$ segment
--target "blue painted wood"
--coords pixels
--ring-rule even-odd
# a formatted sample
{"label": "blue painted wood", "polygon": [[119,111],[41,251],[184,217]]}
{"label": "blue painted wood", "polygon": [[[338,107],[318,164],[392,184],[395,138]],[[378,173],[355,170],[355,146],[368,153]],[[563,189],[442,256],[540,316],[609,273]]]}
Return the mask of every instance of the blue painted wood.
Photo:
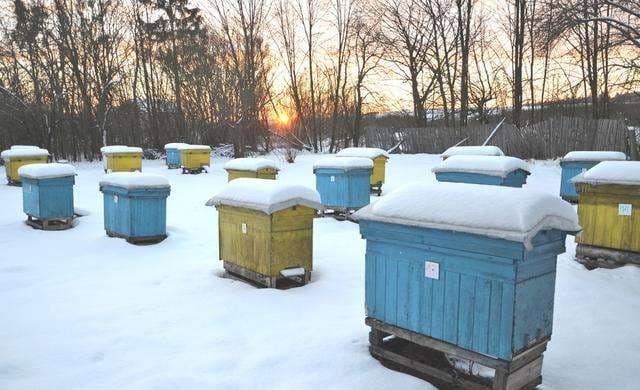
{"label": "blue painted wood", "polygon": [[560,163],[562,171],[561,172],[561,177],[560,196],[564,199],[570,201],[578,201],[578,194],[574,185],[571,181],[572,178],[590,169],[599,163],[599,161],[564,161]]}
{"label": "blue painted wood", "polygon": [[327,208],[356,210],[369,204],[370,202],[370,191],[369,182],[372,169],[348,169],[350,170],[327,168],[318,168],[313,171],[316,177],[316,188],[320,195],[322,204]]}
{"label": "blue painted wood", "polygon": [[74,201],[73,196],[74,176],[40,179],[22,178],[23,210],[29,216],[42,220],[49,220],[68,219],[74,217]]}
{"label": "blue painted wood", "polygon": [[[551,335],[552,330],[556,261],[556,256],[564,251],[565,233],[555,230],[540,232],[533,240],[533,249],[529,251],[520,243],[472,234],[361,220],[360,229],[362,236],[367,239],[365,274],[365,301],[368,315],[384,322],[446,341],[464,348],[508,361],[535,342]],[[433,279],[425,276],[425,261],[439,263],[439,278]]]}
{"label": "blue painted wood", "polygon": [[181,166],[181,161],[180,157],[181,155],[180,151],[176,148],[168,148],[164,151],[166,151],[166,163],[168,167],[173,168],[180,168]]}
{"label": "blue painted wood", "polygon": [[105,230],[109,233],[128,238],[139,238],[162,236],[166,235],[166,199],[170,192],[169,188],[128,189],[110,185],[106,185],[99,188],[103,192],[104,210],[104,222]]}
{"label": "blue painted wood", "polygon": [[476,184],[491,185],[514,187],[522,187],[526,182],[529,173],[520,169],[518,169],[508,174],[505,178],[485,174],[475,173],[449,172],[436,172],[436,179],[441,182],[450,182]]}

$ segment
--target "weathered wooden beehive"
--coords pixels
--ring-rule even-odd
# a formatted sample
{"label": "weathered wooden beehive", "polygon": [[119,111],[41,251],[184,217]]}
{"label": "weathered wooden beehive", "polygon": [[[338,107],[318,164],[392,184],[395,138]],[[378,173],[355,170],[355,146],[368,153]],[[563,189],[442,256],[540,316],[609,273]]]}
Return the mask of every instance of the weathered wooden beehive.
{"label": "weathered wooden beehive", "polygon": [[570,181],[576,176],[585,172],[599,163],[599,162],[606,161],[626,160],[627,156],[623,152],[605,151],[573,151],[566,154],[560,161],[561,170],[561,179],[560,196],[567,201],[574,202],[578,202],[578,194],[575,185]]}
{"label": "weathered wooden beehive", "polygon": [[[387,348],[382,336],[392,334],[416,344],[480,363],[496,369],[494,389],[521,389],[514,382],[530,386],[540,383],[542,354],[552,334],[556,256],[565,251],[565,234],[580,230],[576,214],[571,205],[552,195],[504,187],[454,183],[407,185],[355,213],[362,236],[367,239],[365,269],[365,298],[368,324],[372,327],[371,351],[374,356],[422,370],[424,365],[414,365],[409,358]],[[426,371],[442,379],[451,378],[450,374],[431,367]]]}
{"label": "weathered wooden beehive", "polygon": [[100,190],[103,194],[104,208],[104,226],[108,236],[124,238],[131,243],[154,243],[162,241],[167,237],[166,230],[166,200],[170,192],[170,185],[167,179],[159,175],[134,172],[119,172],[105,175],[100,182]]}
{"label": "weathered wooden beehive", "polygon": [[316,189],[320,195],[322,204],[325,208],[343,212],[353,211],[370,204],[370,177],[374,164],[372,160],[368,158],[352,157],[343,157],[339,158],[335,157],[331,157],[322,159],[314,164],[314,172],[316,179]]}
{"label": "weathered wooden beehive", "polygon": [[458,156],[463,155],[467,156],[471,155],[480,156],[502,156],[504,155],[503,151],[499,148],[495,146],[486,146],[456,146],[448,148],[441,156],[443,160],[453,156]]}
{"label": "weathered wooden beehive", "polygon": [[370,191],[376,193],[380,197],[382,190],[382,185],[384,184],[386,175],[386,165],[389,155],[386,151],[376,148],[355,147],[351,147],[340,150],[336,155],[338,157],[355,157],[368,158],[373,161],[373,167],[370,178]]}
{"label": "weathered wooden beehive", "polygon": [[169,169],[176,169],[181,167],[181,153],[179,148],[186,145],[185,143],[170,143],[165,145],[164,149],[166,154],[166,164]]}
{"label": "weathered wooden beehive", "polygon": [[180,153],[180,160],[182,171],[182,173],[198,174],[203,172],[205,167],[210,167],[211,147],[204,145],[192,145],[186,144],[184,145],[178,146]]}
{"label": "weathered wooden beehive", "polygon": [[6,175],[8,184],[11,185],[20,185],[21,181],[20,176],[18,172],[19,168],[25,165],[37,163],[47,163],[49,158],[49,152],[45,149],[41,149],[37,147],[17,145],[9,150],[3,151],[0,155],[5,164]]}
{"label": "weathered wooden beehive", "polygon": [[526,183],[527,177],[530,174],[528,164],[520,159],[514,157],[500,156],[488,156],[458,155],[448,158],[432,169],[436,176],[436,179],[441,182],[451,182],[505,186],[512,187],[521,187]]}
{"label": "weathered wooden beehive", "polygon": [[207,205],[216,207],[218,211],[219,246],[219,257],[227,271],[268,287],[275,287],[278,279],[298,276],[304,284],[309,281],[313,265],[312,257],[313,249],[313,220],[321,206],[319,194],[314,190],[303,186],[287,184],[274,180],[247,178],[240,178],[232,181],[217,195],[208,201]]}
{"label": "weathered wooden beehive", "polygon": [[103,165],[105,173],[116,172],[142,172],[142,162],[143,152],[142,148],[117,145],[102,147],[101,151],[103,159]]}
{"label": "weathered wooden beehive", "polygon": [[264,158],[236,158],[225,163],[224,168],[228,174],[228,181],[229,181],[239,178],[249,178],[270,179],[275,180],[279,169],[274,161]]}
{"label": "weathered wooden beehive", "polygon": [[22,181],[23,210],[28,217],[27,224],[35,228],[47,230],[59,230],[71,228],[74,215],[73,187],[75,176],[75,168],[68,164],[53,163],[49,164],[38,163],[23,166],[18,170]]}
{"label": "weathered wooden beehive", "polygon": [[605,161],[572,179],[579,195],[578,213],[583,230],[576,238],[578,245],[576,251],[577,259],[588,267],[612,267],[628,263],[640,264],[640,162],[634,161]]}

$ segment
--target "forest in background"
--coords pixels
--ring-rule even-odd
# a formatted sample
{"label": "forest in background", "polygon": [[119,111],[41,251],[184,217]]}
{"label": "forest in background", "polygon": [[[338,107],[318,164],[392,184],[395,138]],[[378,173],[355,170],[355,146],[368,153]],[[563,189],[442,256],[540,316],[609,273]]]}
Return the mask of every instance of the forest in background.
{"label": "forest in background", "polygon": [[[585,117],[594,120],[619,119],[632,126],[640,123],[635,106],[640,95],[640,0],[268,0],[90,0],[0,0],[0,149],[15,144],[37,144],[50,150],[56,157],[76,160],[98,158],[101,145],[122,144],[160,150],[165,143],[178,141],[214,145],[230,143],[236,156],[284,145],[321,152],[365,143],[365,134],[376,126],[449,129],[457,138],[469,127],[496,122],[505,115],[510,126],[521,131],[556,116]],[[408,108],[405,115],[384,117],[380,113]]]}

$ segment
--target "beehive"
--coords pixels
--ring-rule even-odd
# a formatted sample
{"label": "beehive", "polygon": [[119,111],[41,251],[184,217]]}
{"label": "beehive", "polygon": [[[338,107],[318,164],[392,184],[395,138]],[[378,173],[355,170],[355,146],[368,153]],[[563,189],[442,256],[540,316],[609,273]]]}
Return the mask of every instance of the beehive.
{"label": "beehive", "polygon": [[599,163],[603,161],[626,160],[626,156],[623,152],[601,151],[573,151],[568,153],[562,158],[560,163],[561,169],[561,179],[560,196],[567,201],[578,202],[578,194],[575,185],[570,181],[576,176],[585,172]]}
{"label": "beehive", "polygon": [[322,159],[314,164],[314,172],[316,179],[316,189],[320,194],[322,205],[326,208],[336,210],[356,210],[370,203],[370,177],[374,164],[372,160],[368,158],[352,157],[353,158],[343,157],[339,158],[333,157]]}
{"label": "beehive", "polygon": [[407,185],[355,213],[362,236],[366,238],[365,277],[365,300],[368,317],[442,341],[465,349],[506,361],[541,342],[548,340],[552,333],[556,256],[565,251],[565,233],[580,230],[575,212],[571,205],[552,195],[525,191],[514,188],[453,183]]}
{"label": "beehive", "polygon": [[575,238],[578,245],[576,252],[579,260],[584,260],[585,264],[597,266],[617,265],[627,263],[640,263],[640,162],[632,161],[606,161],[598,164],[584,173],[577,176],[573,179],[579,195],[578,212],[583,231]]}
{"label": "beehive", "polygon": [[142,164],[143,150],[138,147],[133,147],[118,145],[102,147],[101,151],[103,158],[103,165],[105,173],[116,172],[142,172]]}
{"label": "beehive", "polygon": [[75,174],[75,169],[72,165],[55,163],[47,164],[38,163],[23,166],[18,170],[22,181],[23,210],[28,217],[28,223],[33,226],[45,229],[52,228],[66,228],[71,227],[70,222],[74,216],[74,208],[73,189]]}
{"label": "beehive", "polygon": [[167,179],[159,175],[134,172],[120,172],[105,175],[100,182],[100,190],[103,194],[104,208],[104,227],[108,236],[124,238],[130,243],[153,243],[161,241],[167,237],[166,230],[166,200],[170,192],[170,186]]}
{"label": "beehive", "polygon": [[458,155],[448,158],[432,169],[436,176],[436,179],[441,182],[453,182],[504,186],[513,187],[521,187],[526,183],[527,177],[530,174],[528,164],[520,159],[514,157],[500,156],[470,156]]}
{"label": "beehive", "polygon": [[165,145],[166,160],[166,164],[169,169],[176,169],[181,167],[181,163],[180,152],[179,148],[187,144],[181,143],[170,143]]}
{"label": "beehive", "polygon": [[239,178],[248,178],[271,179],[275,180],[279,170],[275,162],[265,158],[236,158],[225,163],[224,168],[228,174],[228,181],[229,181]]}
{"label": "beehive", "polygon": [[503,151],[499,148],[495,146],[457,146],[451,147],[444,152],[441,156],[443,160],[453,156],[467,156],[471,155],[478,156],[502,156],[504,155]]}
{"label": "beehive", "polygon": [[386,170],[386,163],[389,158],[389,154],[385,151],[377,148],[352,147],[350,148],[346,148],[340,151],[335,155],[338,157],[355,157],[368,158],[373,161],[373,167],[370,178],[370,190],[381,196],[382,186],[385,182]]}
{"label": "beehive", "polygon": [[286,277],[290,271],[302,276],[304,282],[309,280],[313,266],[312,256],[313,250],[313,221],[317,210],[321,208],[319,195],[315,190],[302,186],[283,183],[275,180],[240,178],[229,182],[225,188],[206,204],[216,206],[218,211],[219,257],[227,270],[268,287],[275,287],[277,280]]}
{"label": "beehive", "polygon": [[19,185],[21,182],[20,176],[18,172],[19,168],[25,165],[37,163],[47,163],[49,158],[49,151],[35,147],[20,146],[12,149],[3,151],[0,156],[5,163],[5,167],[8,184],[13,185]]}
{"label": "beehive", "polygon": [[205,167],[210,166],[210,161],[211,147],[204,145],[183,145],[178,147],[180,151],[180,155],[181,167],[184,173],[201,173]]}

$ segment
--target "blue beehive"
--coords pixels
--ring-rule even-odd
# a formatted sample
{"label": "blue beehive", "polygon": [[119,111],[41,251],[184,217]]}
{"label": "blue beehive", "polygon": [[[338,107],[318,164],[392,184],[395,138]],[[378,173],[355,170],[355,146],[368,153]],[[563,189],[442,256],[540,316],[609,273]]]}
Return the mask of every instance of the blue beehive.
{"label": "blue beehive", "polygon": [[183,143],[170,143],[165,145],[166,160],[166,164],[169,169],[176,169],[181,167],[181,162],[180,155],[181,157],[180,147],[187,145]]}
{"label": "blue beehive", "polygon": [[464,156],[460,155],[450,157],[443,161],[437,166],[432,169],[435,174],[438,181],[443,182],[452,182],[503,186],[514,187],[521,187],[526,183],[527,177],[530,173],[527,163],[515,157],[499,156]]}
{"label": "blue beehive", "polygon": [[356,212],[362,236],[367,239],[365,299],[368,317],[495,358],[509,361],[520,352],[548,339],[552,333],[556,256],[564,251],[566,232],[580,230],[576,214],[571,205],[552,195],[511,188],[452,183],[409,185],[397,190],[379,201]]}
{"label": "blue beehive", "polygon": [[328,208],[336,210],[356,210],[370,203],[370,189],[369,184],[373,166],[372,160],[367,158],[353,157],[331,157],[318,161],[314,166],[314,173],[316,177],[316,190],[320,193],[322,205]]}
{"label": "blue beehive", "polygon": [[23,210],[28,216],[28,223],[35,227],[46,229],[58,229],[71,227],[70,221],[74,218],[73,184],[74,185],[75,170],[73,166],[66,164],[54,163],[50,164],[31,164],[20,167],[18,171],[22,182],[23,204]]}
{"label": "blue beehive", "polygon": [[561,177],[560,196],[567,201],[577,202],[578,196],[574,183],[571,182],[571,179],[578,175],[587,171],[602,161],[622,160],[626,160],[626,156],[623,152],[603,151],[574,151],[566,154],[561,160],[560,165],[562,170]]}
{"label": "blue beehive", "polygon": [[118,172],[104,176],[100,183],[100,189],[103,193],[104,205],[104,226],[107,233],[110,237],[119,237],[124,238],[131,243],[150,243],[162,241],[166,236],[166,199],[170,192],[170,186],[167,179],[158,175],[135,172]]}

